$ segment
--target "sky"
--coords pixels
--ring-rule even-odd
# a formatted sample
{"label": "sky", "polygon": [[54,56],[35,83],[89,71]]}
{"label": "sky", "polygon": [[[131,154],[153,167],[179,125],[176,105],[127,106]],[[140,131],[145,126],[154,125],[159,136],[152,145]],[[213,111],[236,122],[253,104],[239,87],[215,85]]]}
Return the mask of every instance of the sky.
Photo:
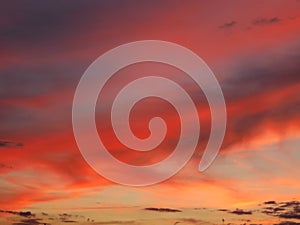
{"label": "sky", "polygon": [[[65,211],[72,213],[79,211],[86,217],[97,209],[103,209],[101,218],[109,224],[119,224],[112,221],[125,219],[131,225],[130,218],[143,218],[150,210],[139,210],[147,207],[191,209],[201,207],[216,208],[254,208],[266,201],[286,202],[300,200],[300,173],[297,167],[300,161],[300,63],[300,1],[295,0],[211,1],[45,1],[2,1],[0,11],[0,208],[5,218],[17,215],[6,212],[32,211],[38,213],[51,213],[58,215]],[[84,159],[77,146],[72,129],[72,104],[75,91],[81,77],[90,64],[102,54],[119,45],[140,40],[164,40],[182,45],[199,55],[212,70],[220,84],[226,101],[227,117],[227,129],[220,153],[209,169],[202,173],[197,172],[198,166],[209,137],[211,121],[209,108],[202,90],[183,72],[168,65],[148,62],[129,66],[117,72],[108,82],[99,95],[95,117],[99,136],[112,155],[122,161],[135,165],[148,165],[163,159],[171,153],[178,141],[180,122],[175,109],[166,101],[155,98],[147,98],[135,105],[130,114],[130,122],[136,137],[145,138],[149,135],[148,123],[151,118],[158,115],[164,119],[168,127],[167,135],[158,147],[148,152],[137,152],[124,146],[115,136],[110,122],[110,109],[114,98],[124,85],[137,78],[154,74],[160,74],[180,84],[195,102],[201,125],[201,131],[198,144],[194,154],[186,166],[173,177],[161,183],[146,187],[133,188],[114,183],[97,174]],[[187,215],[181,224],[202,224],[194,218],[195,212],[184,211]],[[22,221],[18,224],[40,224],[36,221]]]}

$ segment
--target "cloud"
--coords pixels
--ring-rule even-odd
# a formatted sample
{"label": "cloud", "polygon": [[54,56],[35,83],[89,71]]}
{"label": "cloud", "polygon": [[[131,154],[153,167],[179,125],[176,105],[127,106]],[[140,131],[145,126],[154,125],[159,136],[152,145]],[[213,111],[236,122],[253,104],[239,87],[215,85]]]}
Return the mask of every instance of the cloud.
{"label": "cloud", "polygon": [[6,3],[1,8],[1,19],[6,22],[1,28],[2,30],[1,44],[4,46],[9,46],[16,45],[16,47],[29,47],[38,46],[63,38],[67,35],[75,34],[75,24],[81,23],[79,19],[74,24],[74,20],[79,13],[86,12],[86,20],[89,20],[93,18],[97,12],[105,13],[105,9],[109,8],[111,5],[110,3],[96,2],[85,4],[81,1],[75,0],[71,6],[65,2],[61,2],[54,4],[50,0],[42,4],[39,1],[31,0],[26,3],[28,4],[21,3],[16,4],[15,2]]}
{"label": "cloud", "polygon": [[184,224],[193,224],[197,225],[202,224],[210,224],[210,222],[197,219],[191,218],[178,218],[178,222],[177,220],[173,225]]}
{"label": "cloud", "polygon": [[9,148],[22,147],[24,146],[23,143],[17,142],[6,141],[0,140],[0,149],[1,147],[5,148]]}
{"label": "cloud", "polygon": [[256,55],[249,56],[238,60],[236,67],[232,69],[232,75],[226,79],[221,83],[227,105],[228,115],[228,123],[227,132],[223,146],[225,147],[251,139],[260,133],[270,128],[276,132],[284,132],[291,124],[299,129],[300,98],[298,92],[300,85],[300,64],[298,63],[300,58],[300,46],[292,44],[287,46],[280,46],[276,49]]}
{"label": "cloud", "polygon": [[265,202],[264,203],[264,204],[269,205],[275,205],[276,203],[276,201],[267,201]]}
{"label": "cloud", "polygon": [[276,225],[300,225],[300,223],[296,222],[286,221],[282,222],[278,223],[280,224],[273,224]]}
{"label": "cloud", "polygon": [[33,214],[29,211],[24,212],[22,211],[18,211],[20,212],[16,211],[2,210],[0,210],[0,212],[5,213],[16,215],[18,215],[24,217],[35,217],[35,214]]}
{"label": "cloud", "polygon": [[[70,223],[75,223],[79,221],[75,220],[76,219],[81,218],[81,219],[85,217],[75,214],[61,213],[62,214],[58,214],[59,218],[59,220],[63,221],[61,222]],[[89,219],[88,220],[89,222]]]}
{"label": "cloud", "polygon": [[261,211],[266,214],[275,216],[286,219],[300,219],[300,202],[298,201],[289,201],[287,202],[281,202],[277,203],[277,207],[269,207],[265,208],[266,210]]}
{"label": "cloud", "polygon": [[250,215],[253,213],[250,211],[246,211],[241,209],[237,209],[233,211],[230,211],[230,213],[238,215]]}
{"label": "cloud", "polygon": [[13,168],[12,166],[9,166],[5,164],[0,163],[0,168],[10,169],[14,169]]}
{"label": "cloud", "polygon": [[224,29],[230,28],[236,25],[238,23],[235,21],[230,21],[232,22],[228,22],[223,24],[219,26],[219,28]]}
{"label": "cloud", "polygon": [[300,72],[300,65],[297,63],[300,58],[300,46],[295,44],[284,46],[280,46],[271,50],[257,54],[253,54],[246,57],[242,57],[238,59],[236,65],[233,69],[233,75],[226,79],[222,84],[226,97],[229,101],[236,100],[272,91],[277,91],[294,85],[300,82],[299,74]]}
{"label": "cloud", "polygon": [[21,222],[14,223],[11,225],[49,225],[51,224],[44,223],[43,224],[42,219],[28,219],[24,220],[19,221]]}
{"label": "cloud", "polygon": [[183,212],[181,210],[168,208],[158,208],[150,207],[148,208],[143,209],[146,210],[151,211],[166,212]]}
{"label": "cloud", "polygon": [[273,17],[271,18],[258,18],[253,20],[252,23],[254,25],[265,25],[274,24],[279,22],[283,20],[282,19],[278,17]]}
{"label": "cloud", "polygon": [[227,209],[218,209],[218,211],[226,212],[230,210]]}
{"label": "cloud", "polygon": [[136,221],[130,220],[132,221],[113,221],[99,222],[95,222],[91,224],[98,225],[113,225],[117,224],[126,225],[136,224]]}

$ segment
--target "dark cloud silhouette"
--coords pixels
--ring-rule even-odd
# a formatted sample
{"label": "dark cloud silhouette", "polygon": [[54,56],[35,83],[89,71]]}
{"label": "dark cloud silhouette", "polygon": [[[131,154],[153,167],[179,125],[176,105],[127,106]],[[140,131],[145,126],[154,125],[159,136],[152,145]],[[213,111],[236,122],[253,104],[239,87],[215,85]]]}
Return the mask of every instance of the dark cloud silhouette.
{"label": "dark cloud silhouette", "polygon": [[269,205],[271,204],[272,205],[276,204],[276,201],[268,201],[264,202],[264,204]]}
{"label": "dark cloud silhouette", "polygon": [[263,213],[271,215],[276,214],[281,211],[285,211],[285,208],[281,207],[265,207],[263,211],[262,211]]}
{"label": "dark cloud silhouette", "polygon": [[143,209],[146,210],[151,211],[166,212],[183,212],[181,210],[168,208],[158,208],[150,207],[148,208]]}
{"label": "dark cloud silhouette", "polygon": [[282,222],[278,224],[273,224],[276,225],[300,225],[300,223],[297,222],[285,221],[283,222]]}
{"label": "dark cloud silhouette", "polygon": [[230,213],[238,215],[250,215],[253,213],[251,211],[247,211],[240,209],[235,209],[237,210],[230,211]]}
{"label": "dark cloud silhouette", "polygon": [[235,21],[230,21],[232,22],[228,22],[223,24],[219,26],[219,28],[224,29],[230,28],[236,25],[238,23]]}
{"label": "dark cloud silhouette", "polygon": [[35,214],[34,214],[29,211],[24,212],[22,211],[19,212],[15,211],[4,210],[0,210],[0,212],[5,213],[16,215],[18,215],[24,217],[35,217]]}
{"label": "dark cloud silhouette", "polygon": [[218,209],[218,211],[226,212],[230,210],[227,209]]}
{"label": "dark cloud silhouette", "polygon": [[68,223],[74,223],[78,222],[78,221],[79,218],[83,219],[85,217],[80,215],[74,214],[62,213],[57,215],[60,217],[58,219],[63,222]]}
{"label": "dark cloud silhouette", "polygon": [[126,225],[136,224],[136,221],[132,221],[134,220],[130,221],[113,221],[101,222],[97,222],[91,223],[94,225],[113,225],[117,224]]}
{"label": "dark cloud silhouette", "polygon": [[268,207],[263,210],[262,213],[275,216],[286,219],[300,219],[300,202],[298,201],[290,201],[288,202],[281,202],[277,203],[278,205],[278,207]]}
{"label": "dark cloud silhouette", "polygon": [[273,17],[271,18],[258,18],[253,20],[252,23],[254,25],[267,25],[277,23],[281,21],[282,21],[282,19],[277,17]]}
{"label": "dark cloud silhouette", "polygon": [[17,142],[6,141],[0,140],[0,148],[2,147],[11,148],[18,147],[22,147],[24,146],[23,143]]}
{"label": "dark cloud silhouette", "polygon": [[61,217],[72,217],[74,215],[66,213],[63,213],[58,215]]}
{"label": "dark cloud silhouette", "polygon": [[299,207],[300,203],[299,201],[287,201],[285,202],[280,202],[280,206],[283,207]]}

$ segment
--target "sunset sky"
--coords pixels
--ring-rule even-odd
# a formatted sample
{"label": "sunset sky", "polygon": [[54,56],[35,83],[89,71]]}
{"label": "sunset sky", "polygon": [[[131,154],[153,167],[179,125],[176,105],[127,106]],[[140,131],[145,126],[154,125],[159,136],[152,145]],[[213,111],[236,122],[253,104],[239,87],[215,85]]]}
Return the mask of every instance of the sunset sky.
{"label": "sunset sky", "polygon": [[[36,213],[46,212],[54,214],[80,212],[82,216],[98,219],[98,224],[144,224],[129,221],[151,218],[151,211],[139,210],[148,207],[189,209],[205,207],[212,208],[254,208],[266,201],[275,201],[279,202],[300,200],[300,150],[300,0],[208,1],[40,1],[36,0],[20,1],[2,1],[0,11],[0,217],[6,218],[1,224],[12,224],[9,211],[30,211]],[[129,66],[119,71],[112,77],[99,95],[95,118],[100,138],[114,156],[120,160],[135,165],[148,165],[163,159],[172,152],[178,140],[180,125],[178,115],[173,107],[165,101],[157,98],[148,98],[138,103],[132,110],[130,120],[133,132],[142,139],[149,135],[148,123],[151,118],[158,115],[165,119],[169,129],[165,139],[155,150],[147,152],[136,152],[122,145],[115,136],[110,121],[110,108],[117,93],[129,82],[139,77],[154,74],[162,74],[182,86],[194,101],[198,111],[201,128],[198,146],[191,160],[180,172],[168,180],[152,186],[135,188],[119,185],[107,180],[95,172],[83,158],[77,146],[72,129],[72,101],[80,78],[91,63],[102,54],[119,45],[140,40],[162,40],[177,43],[190,49],[202,58],[215,74],[223,91],[227,109],[227,130],[220,153],[209,169],[200,174],[198,166],[209,137],[211,121],[209,108],[202,90],[182,71],[167,65],[147,62]],[[187,211],[182,224],[201,224],[194,219],[195,213]],[[157,224],[172,224],[176,221],[167,217]],[[28,221],[13,224],[41,224]],[[103,210],[100,217],[95,210]],[[209,221],[212,216],[204,213]]]}

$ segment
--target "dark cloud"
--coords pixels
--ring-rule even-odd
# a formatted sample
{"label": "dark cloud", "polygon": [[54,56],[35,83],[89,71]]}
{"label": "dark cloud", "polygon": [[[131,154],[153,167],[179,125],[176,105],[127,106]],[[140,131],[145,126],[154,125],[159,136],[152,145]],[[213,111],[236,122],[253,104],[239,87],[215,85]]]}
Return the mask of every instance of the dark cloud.
{"label": "dark cloud", "polygon": [[149,207],[144,209],[145,210],[151,211],[166,212],[183,212],[181,210],[168,208],[159,208]]}
{"label": "dark cloud", "polygon": [[273,224],[276,225],[300,225],[300,223],[296,222],[286,221],[282,222],[278,223],[280,224]]}
{"label": "dark cloud", "polygon": [[264,204],[269,205],[271,204],[272,205],[276,204],[276,201],[268,201],[264,202]]}
{"label": "dark cloud", "polygon": [[280,206],[283,207],[298,207],[300,204],[300,202],[298,201],[289,201],[285,202],[280,202]]}
{"label": "dark cloud", "polygon": [[242,209],[235,209],[237,210],[230,211],[230,213],[238,215],[250,215],[253,213],[250,211],[246,211]]}
{"label": "dark cloud", "polygon": [[263,211],[262,211],[263,213],[271,215],[276,214],[281,211],[285,211],[285,208],[281,207],[265,207]]}
{"label": "dark cloud", "polygon": [[101,222],[97,222],[91,224],[98,225],[113,225],[117,224],[126,225],[136,224],[136,222],[132,220],[133,221],[113,221]]}
{"label": "dark cloud", "polygon": [[33,214],[29,211],[24,212],[22,211],[19,212],[15,211],[4,210],[0,210],[1,213],[6,213],[10,214],[17,215],[24,217],[35,217],[35,214]]}
{"label": "dark cloud", "polygon": [[63,214],[59,214],[60,217],[64,218],[68,217],[66,218],[71,217],[74,215],[66,213],[61,213]]}
{"label": "dark cloud", "polygon": [[[151,3],[141,2],[126,2],[118,0],[114,1],[91,1],[87,2],[79,0],[74,0],[70,5],[68,1],[59,1],[55,2],[47,0],[43,2],[36,0],[30,0],[25,3],[14,0],[5,3],[1,5],[0,14],[0,21],[2,22],[0,30],[1,34],[0,38],[0,42],[2,49],[22,49],[31,50],[30,55],[33,53],[40,53],[45,50],[49,53],[55,52],[57,53],[68,50],[72,50],[73,47],[78,48],[78,42],[83,38],[89,38],[90,34],[99,33],[107,37],[111,28],[115,28],[119,30],[120,34],[124,35],[122,28],[126,25],[140,25],[141,22],[148,22],[153,20],[153,14],[157,9],[159,2],[159,9],[170,5],[159,1],[152,1]],[[74,41],[74,37],[79,38]]]}
{"label": "dark cloud", "polygon": [[[227,132],[223,146],[225,147],[245,140],[260,132],[261,126],[266,122],[273,125],[274,131],[285,132],[283,128],[293,122],[295,126],[300,126],[299,120],[300,110],[300,97],[297,89],[294,85],[300,85],[300,53],[300,46],[292,44],[288,46],[280,46],[276,49],[270,50],[259,55],[250,55],[245,58],[239,60],[236,67],[232,71],[232,75],[221,83],[226,102],[228,108],[235,107],[241,107],[236,111],[228,111],[228,125]],[[287,93],[288,98],[284,99],[275,99],[276,93]],[[288,90],[290,92],[283,92]]]}
{"label": "dark cloud", "polygon": [[[123,4],[119,2],[110,3],[101,1],[95,1],[87,2],[76,0],[70,4],[66,1],[51,2],[47,0],[42,3],[40,1],[30,0],[26,3],[15,1],[6,2],[6,3],[2,5],[0,12],[0,17],[4,24],[1,28],[1,44],[4,46],[12,46],[12,43],[16,45],[15,47],[25,46],[29,47],[36,46],[40,44],[50,43],[65,37],[66,36],[77,35],[76,26],[82,26],[84,22],[92,22],[95,15],[103,16],[106,10],[118,3]],[[99,20],[97,20],[96,21],[99,25]],[[56,46],[48,46],[54,48]]]}
{"label": "dark cloud", "polygon": [[37,64],[28,66],[16,66],[13,68],[0,68],[0,100],[15,99],[27,99],[40,96],[45,96],[46,94],[53,93],[57,92],[63,89],[75,88],[78,81],[80,77],[84,71],[84,66],[75,66],[65,62],[63,66],[61,65],[52,65],[52,63],[45,63],[41,65]]}
{"label": "dark cloud", "polygon": [[253,20],[252,23],[254,25],[267,25],[277,23],[281,21],[282,21],[282,19],[277,17],[273,17],[271,18],[258,18]]}
{"label": "dark cloud", "polygon": [[219,26],[219,28],[224,29],[230,28],[236,25],[238,23],[235,21],[230,21],[232,22],[228,22],[223,24]]}
{"label": "dark cloud", "polygon": [[0,163],[0,168],[13,169],[13,167],[11,166],[9,166],[5,164]]}
{"label": "dark cloud", "polygon": [[42,222],[42,219],[27,219],[26,220],[22,220],[19,222],[11,224],[13,225],[50,225],[50,224]]}
{"label": "dark cloud", "polygon": [[227,209],[218,209],[218,211],[226,212],[230,210]]}
{"label": "dark cloud", "polygon": [[300,202],[298,201],[291,201],[287,202],[279,202],[277,207],[269,207],[265,208],[262,212],[269,215],[275,216],[286,219],[300,219]]}
{"label": "dark cloud", "polygon": [[17,142],[6,141],[0,140],[0,148],[2,147],[9,148],[22,147],[24,146],[23,143]]}
{"label": "dark cloud", "polygon": [[300,64],[298,63],[300,60],[300,45],[290,45],[276,48],[268,51],[269,52],[263,52],[258,55],[250,55],[246,57],[241,57],[237,62],[232,75],[228,79],[223,82],[222,86],[227,99],[231,100],[240,99],[274,90],[275,91],[300,83]]}
{"label": "dark cloud", "polygon": [[299,213],[290,212],[281,214],[280,215],[279,217],[287,219],[300,219],[300,214]]}
{"label": "dark cloud", "polygon": [[74,219],[84,218],[83,216],[75,214],[62,213],[57,215],[60,217],[58,219],[63,222],[66,223],[77,223],[78,221]]}
{"label": "dark cloud", "polygon": [[185,223],[192,224],[198,224],[196,225],[201,224],[210,224],[210,223],[205,221],[205,222],[202,220],[191,218],[179,218],[181,219],[177,219],[180,221],[176,221],[173,225],[182,224],[187,224]]}

